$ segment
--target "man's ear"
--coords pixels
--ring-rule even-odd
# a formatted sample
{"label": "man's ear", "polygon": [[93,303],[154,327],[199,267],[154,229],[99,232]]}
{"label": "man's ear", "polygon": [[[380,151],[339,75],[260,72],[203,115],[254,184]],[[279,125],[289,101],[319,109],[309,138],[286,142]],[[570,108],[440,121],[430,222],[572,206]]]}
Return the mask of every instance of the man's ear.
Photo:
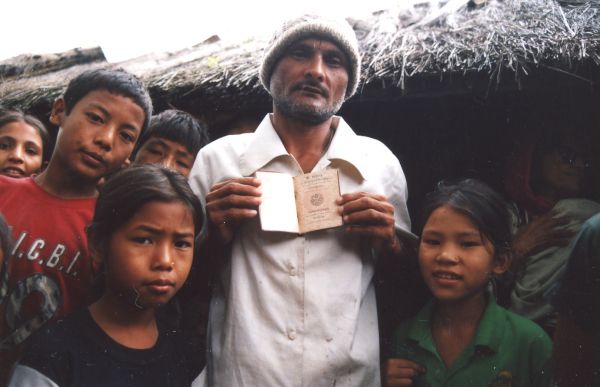
{"label": "man's ear", "polygon": [[495,257],[494,260],[494,267],[492,271],[495,275],[500,275],[506,272],[510,267],[512,260],[510,253],[503,253],[505,254],[500,254]]}
{"label": "man's ear", "polygon": [[53,125],[59,126],[61,125],[65,115],[66,115],[66,107],[65,102],[63,97],[59,97],[54,101],[51,114],[49,120]]}

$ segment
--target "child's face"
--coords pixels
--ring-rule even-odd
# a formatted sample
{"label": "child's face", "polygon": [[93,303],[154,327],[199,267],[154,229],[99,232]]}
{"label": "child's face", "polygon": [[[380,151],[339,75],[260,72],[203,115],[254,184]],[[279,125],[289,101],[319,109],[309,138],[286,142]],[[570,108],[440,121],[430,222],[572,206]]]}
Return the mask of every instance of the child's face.
{"label": "child's face", "polygon": [[39,172],[42,166],[43,148],[43,144],[42,139],[37,129],[24,122],[18,122],[9,123],[0,128],[0,174],[18,178],[25,177],[35,173]]}
{"label": "child's face", "polygon": [[181,202],[164,203],[160,202],[149,202],[140,208],[130,220],[114,232],[104,259],[107,279],[107,291],[124,297],[125,302],[141,309],[156,307],[169,301],[181,287],[189,274],[193,258],[194,242],[194,224],[191,209]]}
{"label": "child's face", "polygon": [[505,269],[494,257],[494,248],[491,242],[481,235],[480,231],[467,216],[460,213],[448,206],[442,206],[433,211],[424,227],[419,248],[419,262],[423,278],[437,300],[452,302],[463,301],[482,294],[493,273],[501,274]]}
{"label": "child's face", "polygon": [[180,173],[186,177],[188,177],[196,155],[191,154],[184,145],[171,140],[159,137],[152,137],[145,142],[138,152],[135,159],[135,164],[161,164]]}
{"label": "child's face", "polygon": [[66,113],[64,100],[60,99],[55,102],[50,122],[60,126],[55,148],[50,165],[55,160],[65,169],[83,179],[91,181],[97,181],[102,177],[120,168],[131,153],[143,127],[145,112],[130,98],[114,94],[104,90],[96,90],[91,92],[75,104],[68,115]]}

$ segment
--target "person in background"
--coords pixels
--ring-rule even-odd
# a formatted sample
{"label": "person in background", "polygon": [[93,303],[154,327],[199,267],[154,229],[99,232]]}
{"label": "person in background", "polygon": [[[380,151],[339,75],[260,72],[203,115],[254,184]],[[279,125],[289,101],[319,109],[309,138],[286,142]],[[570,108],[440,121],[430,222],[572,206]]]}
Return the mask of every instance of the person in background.
{"label": "person in background", "polygon": [[497,305],[493,295],[488,292],[489,284],[493,277],[504,273],[510,265],[510,250],[511,236],[510,219],[505,202],[497,193],[483,183],[471,178],[452,184],[440,184],[426,199],[423,228],[418,252],[420,269],[425,282],[433,295],[433,299],[412,319],[401,324],[394,333],[392,356],[385,364],[384,377],[387,387],[404,386],[534,386],[549,387],[552,343],[546,333],[536,324]]}
{"label": "person in background", "polygon": [[557,122],[542,136],[520,142],[509,160],[506,183],[507,191],[513,203],[514,225],[515,233],[513,242],[514,258],[508,282],[503,284],[505,291],[501,298],[511,310],[538,323],[552,336],[556,323],[556,312],[549,299],[565,269],[570,250],[569,245],[583,222],[600,210],[600,204],[586,197],[592,157],[589,148],[589,136],[576,130],[561,120]]}
{"label": "person in background", "polygon": [[208,129],[191,115],[185,112],[177,110],[166,110],[152,117],[148,129],[142,134],[132,155],[133,164],[144,164],[148,163],[161,164],[179,172],[187,178],[199,150],[209,142]]}
{"label": "person in background", "polygon": [[44,163],[44,153],[49,144],[49,137],[48,132],[44,125],[36,118],[32,116],[16,110],[0,111],[0,174],[16,178],[27,177],[40,172]]}

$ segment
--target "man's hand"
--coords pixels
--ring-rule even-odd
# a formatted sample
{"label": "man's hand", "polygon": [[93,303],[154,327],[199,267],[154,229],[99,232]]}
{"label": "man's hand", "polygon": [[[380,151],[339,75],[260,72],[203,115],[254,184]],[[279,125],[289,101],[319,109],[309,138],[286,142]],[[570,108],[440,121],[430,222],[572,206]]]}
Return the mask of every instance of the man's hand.
{"label": "man's hand", "polygon": [[568,245],[575,232],[559,227],[568,224],[568,219],[563,217],[555,217],[553,212],[549,212],[520,227],[514,237],[512,245],[514,256],[513,266],[517,266],[522,262],[523,258],[533,255],[553,246],[559,247]]}
{"label": "man's hand", "polygon": [[385,250],[392,253],[399,253],[402,247],[395,231],[394,207],[388,201],[386,197],[380,195],[360,192],[341,195],[336,202],[340,207],[340,213],[343,217],[343,221],[346,227],[346,231],[350,233],[366,237],[370,239],[373,247],[377,250]]}
{"label": "man's hand", "polygon": [[206,198],[206,208],[211,228],[210,232],[214,232],[222,244],[227,244],[232,241],[236,229],[243,220],[255,217],[258,213],[258,207],[261,202],[260,180],[252,177],[246,178],[239,178],[223,181],[216,184],[212,187]]}
{"label": "man's hand", "polygon": [[382,378],[385,387],[389,387],[412,386],[414,378],[421,374],[425,373],[425,369],[420,365],[411,361],[403,359],[388,359],[384,365]]}

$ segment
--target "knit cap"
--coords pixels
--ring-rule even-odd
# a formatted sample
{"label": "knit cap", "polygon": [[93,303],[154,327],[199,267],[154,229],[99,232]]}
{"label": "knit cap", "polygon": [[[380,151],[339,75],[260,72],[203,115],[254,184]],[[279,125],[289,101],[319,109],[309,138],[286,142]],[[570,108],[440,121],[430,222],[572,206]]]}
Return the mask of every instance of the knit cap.
{"label": "knit cap", "polygon": [[285,22],[275,33],[265,49],[263,59],[259,72],[261,84],[269,92],[270,79],[275,66],[288,47],[299,40],[311,37],[322,37],[335,43],[341,51],[345,53],[348,59],[348,83],[345,98],[350,98],[356,91],[360,77],[360,67],[361,63],[356,34],[347,21],[343,19],[332,19],[321,16],[311,15],[305,15]]}

